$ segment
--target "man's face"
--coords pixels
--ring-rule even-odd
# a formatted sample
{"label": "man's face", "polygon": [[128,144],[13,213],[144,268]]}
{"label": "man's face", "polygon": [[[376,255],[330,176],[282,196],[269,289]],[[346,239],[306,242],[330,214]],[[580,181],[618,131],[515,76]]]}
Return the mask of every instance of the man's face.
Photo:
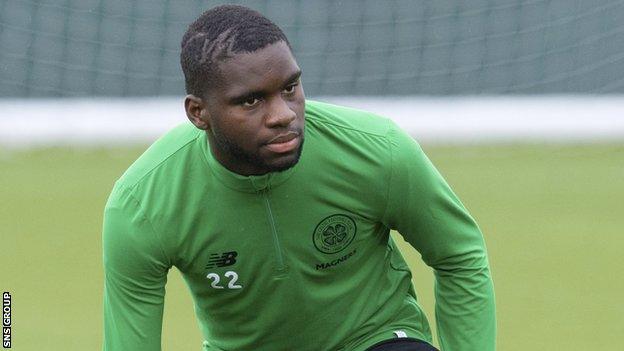
{"label": "man's face", "polygon": [[207,123],[207,128],[211,149],[216,159],[230,170],[243,175],[258,175],[288,169],[296,164],[302,151],[304,135],[304,115],[305,97],[300,81],[301,72],[287,44],[281,41],[250,53],[239,53],[219,64],[219,83],[210,88],[204,99],[204,119]]}

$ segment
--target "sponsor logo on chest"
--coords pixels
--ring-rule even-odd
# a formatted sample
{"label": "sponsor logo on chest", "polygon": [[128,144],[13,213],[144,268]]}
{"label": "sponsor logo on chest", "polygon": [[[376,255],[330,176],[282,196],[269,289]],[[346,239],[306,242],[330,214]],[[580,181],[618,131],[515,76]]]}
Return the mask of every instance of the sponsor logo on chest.
{"label": "sponsor logo on chest", "polygon": [[[334,255],[346,249],[353,241],[357,232],[357,226],[354,220],[349,216],[342,214],[335,214],[325,218],[318,223],[313,233],[313,243],[316,249],[321,252],[328,255]],[[354,248],[353,250],[337,258],[328,261],[316,263],[315,270],[321,270],[336,266],[352,257],[357,252]]]}

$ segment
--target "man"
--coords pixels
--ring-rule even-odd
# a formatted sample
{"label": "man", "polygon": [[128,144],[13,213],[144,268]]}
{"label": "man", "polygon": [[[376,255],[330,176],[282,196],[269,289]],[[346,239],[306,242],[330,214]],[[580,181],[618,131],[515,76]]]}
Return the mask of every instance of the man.
{"label": "man", "polygon": [[220,6],[203,13],[188,29],[182,40],[181,62],[186,81],[185,109],[191,124],[180,125],[155,142],[125,173],[116,184],[106,206],[103,237],[105,275],[104,316],[104,350],[159,350],[167,270],[176,265],[188,284],[205,341],[203,350],[433,350],[430,329],[411,285],[411,272],[388,233],[396,228],[435,271],[437,324],[441,349],[448,351],[494,351],[495,327],[493,290],[482,236],[476,224],[413,139],[388,120],[368,113],[312,101],[305,101],[299,69],[283,31],[259,13],[240,6]]}

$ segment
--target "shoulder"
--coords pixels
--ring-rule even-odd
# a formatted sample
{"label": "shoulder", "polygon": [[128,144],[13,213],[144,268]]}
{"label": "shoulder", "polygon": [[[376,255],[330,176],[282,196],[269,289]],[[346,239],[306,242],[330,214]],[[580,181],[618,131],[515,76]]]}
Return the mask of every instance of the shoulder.
{"label": "shoulder", "polygon": [[[183,190],[188,182],[187,175],[198,173],[198,168],[203,167],[204,161],[203,152],[201,145],[203,132],[197,129],[192,124],[188,123],[177,126],[158,139],[140,156],[134,161],[115,183],[107,202],[107,208],[112,206],[134,211],[147,212],[143,214],[148,216],[156,210],[161,210],[172,203],[171,193],[177,194]],[[141,206],[149,203],[149,207],[145,208]]]}
{"label": "shoulder", "polygon": [[366,150],[376,152],[379,156],[395,160],[400,155],[409,157],[415,152],[421,152],[420,147],[416,140],[392,120],[367,111],[315,101],[307,100],[306,105],[306,128],[312,130],[311,136],[316,138],[325,148],[336,145],[348,145],[350,149]]}
{"label": "shoulder", "polygon": [[326,129],[338,129],[344,132],[352,134],[364,134],[385,138],[391,131],[393,124],[389,119],[367,111],[310,100],[306,100],[306,117],[307,121],[311,126]]}
{"label": "shoulder", "polygon": [[133,188],[145,178],[157,171],[163,168],[175,168],[174,164],[190,152],[199,154],[200,150],[194,150],[198,147],[197,139],[201,137],[202,132],[189,123],[184,123],[172,129],[153,143],[124,173],[117,182],[117,185],[126,188]]}

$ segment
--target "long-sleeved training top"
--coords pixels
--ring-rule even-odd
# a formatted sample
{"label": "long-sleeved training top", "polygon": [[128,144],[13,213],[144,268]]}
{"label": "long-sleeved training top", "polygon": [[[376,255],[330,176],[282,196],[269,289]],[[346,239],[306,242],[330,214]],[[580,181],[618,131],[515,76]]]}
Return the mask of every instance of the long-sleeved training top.
{"label": "long-sleeved training top", "polygon": [[489,351],[495,348],[495,313],[493,288],[484,242],[479,228],[415,141],[390,120],[362,111],[307,100],[306,107],[305,143],[299,163],[287,171],[259,176],[241,176],[226,169],[211,154],[206,134],[189,123],[175,128],[154,143],[117,181],[104,210],[103,251],[105,274],[104,309],[104,350],[160,351],[164,296],[168,269],[178,267],[191,292],[204,341],[203,350],[338,350],[361,351],[381,341],[397,337],[410,337],[431,342],[430,328],[412,287],[410,270],[388,233],[396,229],[418,252],[435,273],[436,321],[442,351]]}

